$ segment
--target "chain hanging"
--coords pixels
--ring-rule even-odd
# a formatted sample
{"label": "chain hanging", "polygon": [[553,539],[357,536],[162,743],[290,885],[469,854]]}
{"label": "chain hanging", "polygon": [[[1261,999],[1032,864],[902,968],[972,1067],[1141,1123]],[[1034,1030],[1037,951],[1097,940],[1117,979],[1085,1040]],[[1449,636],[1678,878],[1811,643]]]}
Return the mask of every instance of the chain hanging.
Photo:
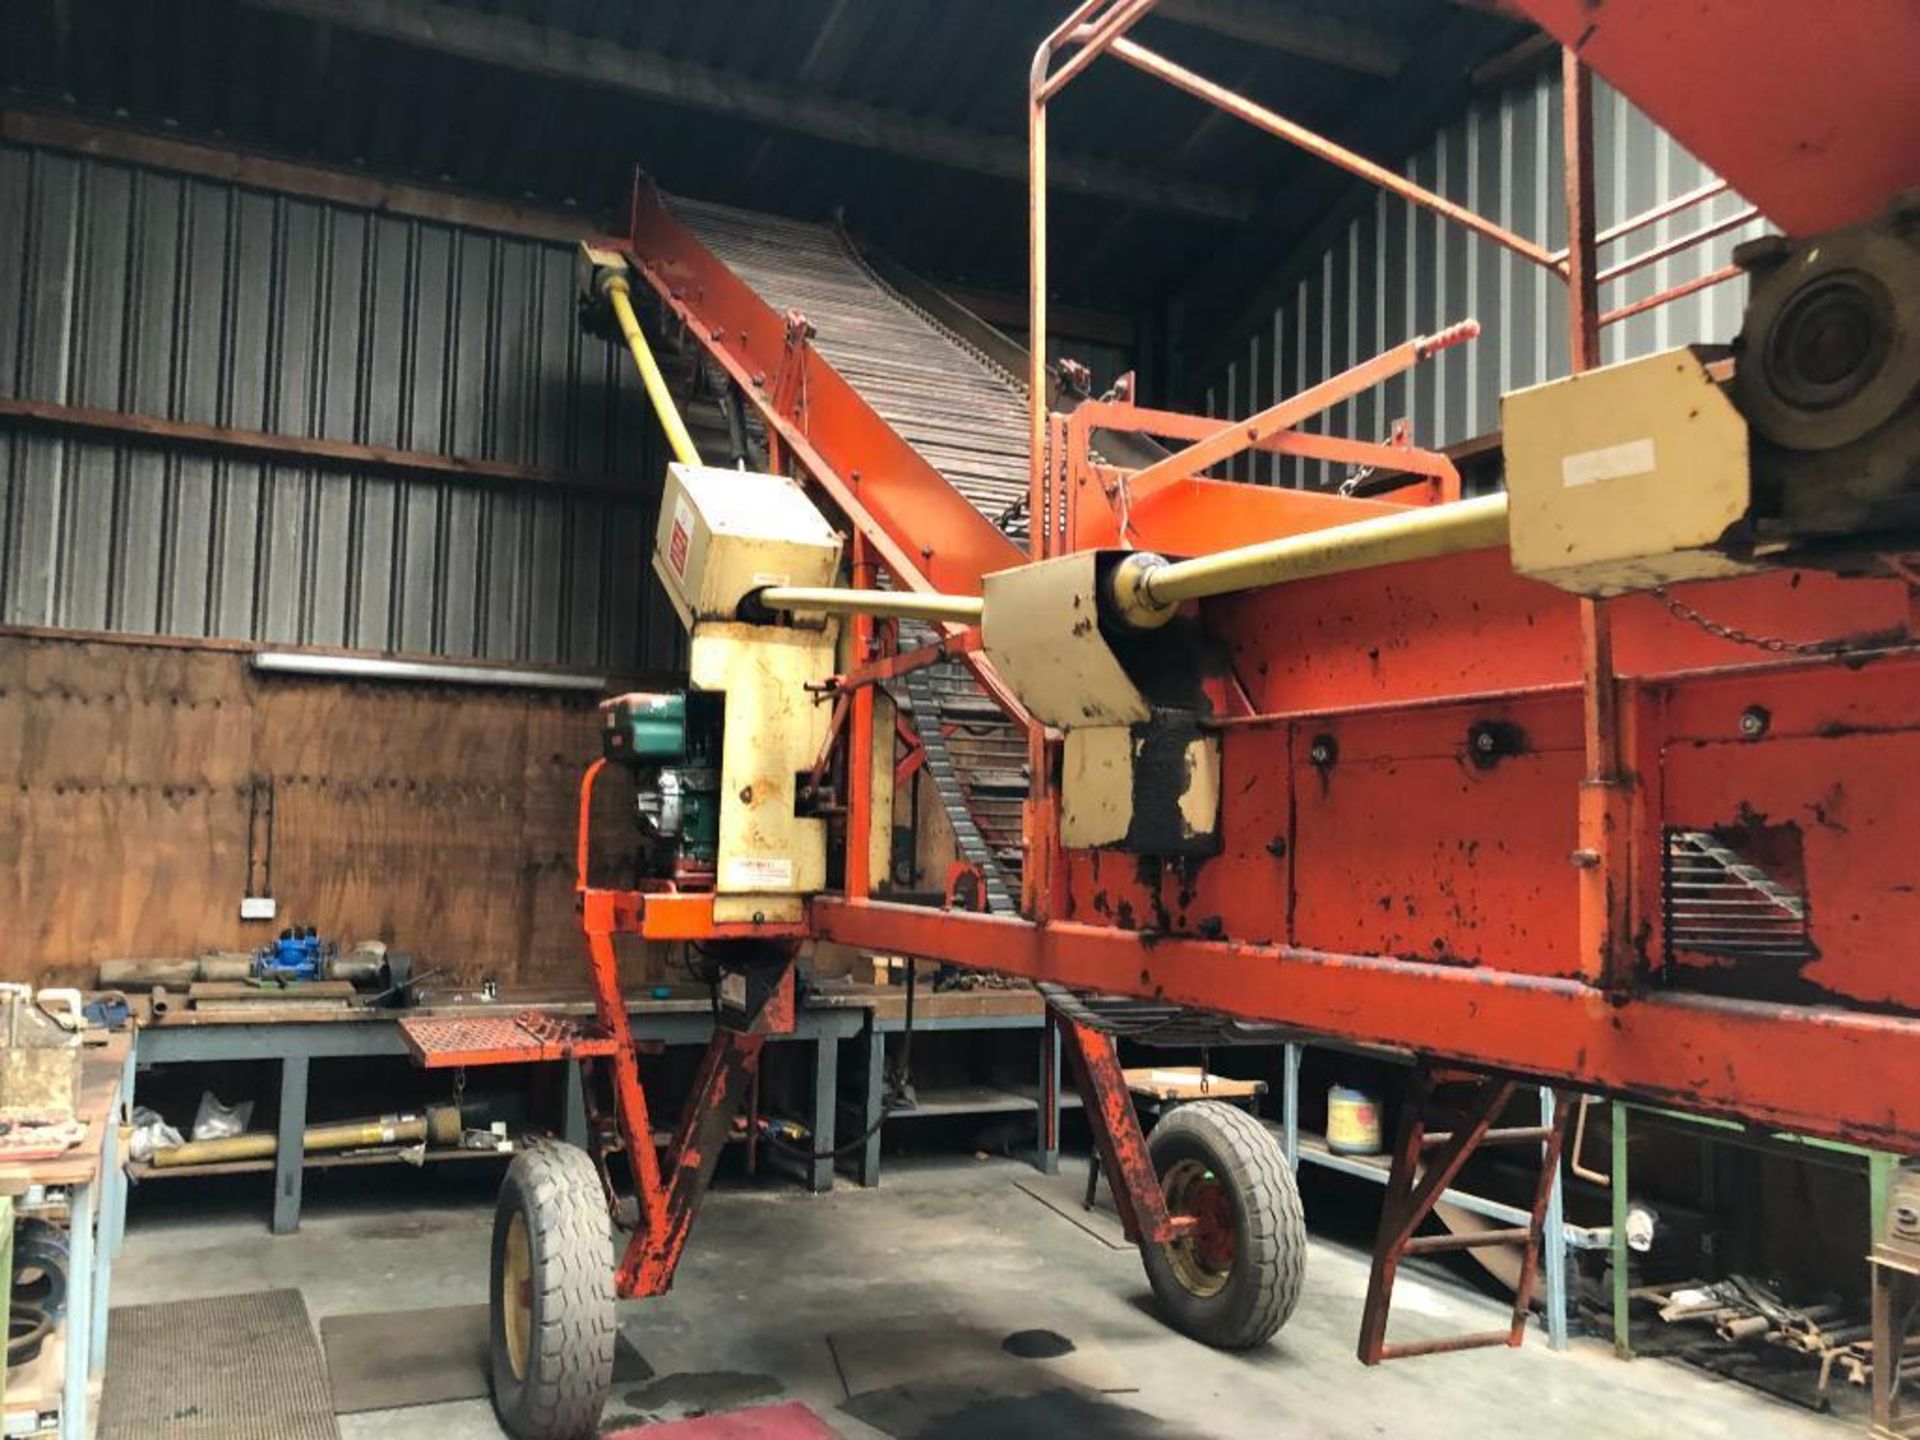
{"label": "chain hanging", "polygon": [[1709,617],[1673,595],[1664,587],[1657,587],[1651,592],[1671,614],[1719,639],[1759,649],[1770,653],[1812,656],[1836,656],[1847,652],[1848,647],[1831,642],[1802,642],[1789,640],[1782,637],[1757,635]]}

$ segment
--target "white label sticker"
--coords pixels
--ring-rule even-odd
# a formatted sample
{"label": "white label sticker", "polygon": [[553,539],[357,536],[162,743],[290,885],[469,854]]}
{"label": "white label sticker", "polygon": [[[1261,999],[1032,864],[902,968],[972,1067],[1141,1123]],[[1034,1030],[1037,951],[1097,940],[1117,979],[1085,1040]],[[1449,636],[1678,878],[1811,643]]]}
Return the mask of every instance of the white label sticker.
{"label": "white label sticker", "polygon": [[1656,469],[1656,454],[1654,442],[1650,437],[1617,445],[1564,456],[1562,462],[1563,485],[1569,488],[1649,473]]}
{"label": "white label sticker", "polygon": [[674,574],[684,580],[689,554],[691,537],[694,521],[692,512],[684,497],[676,497],[674,515],[669,539],[667,560]]}
{"label": "white label sticker", "polygon": [[719,989],[721,1002],[730,1008],[744,1011],[747,1001],[746,977],[739,972],[725,972],[722,977]]}
{"label": "white label sticker", "polygon": [[737,890],[775,890],[791,888],[794,881],[794,867],[791,859],[770,857],[742,857],[727,860],[724,867],[727,887]]}
{"label": "white label sticker", "polygon": [[785,573],[763,572],[754,572],[750,583],[756,588],[775,586],[786,586],[792,584],[790,575]]}

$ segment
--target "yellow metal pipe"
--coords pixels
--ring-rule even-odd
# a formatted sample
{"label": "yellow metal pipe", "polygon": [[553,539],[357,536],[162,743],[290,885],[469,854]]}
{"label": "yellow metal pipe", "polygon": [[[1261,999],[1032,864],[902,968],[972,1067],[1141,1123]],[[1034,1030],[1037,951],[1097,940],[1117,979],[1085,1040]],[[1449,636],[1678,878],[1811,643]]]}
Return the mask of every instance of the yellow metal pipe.
{"label": "yellow metal pipe", "polygon": [[769,610],[830,614],[861,614],[919,620],[931,623],[977,623],[983,615],[984,601],[979,597],[893,591],[813,587],[777,586],[758,591],[757,600]]}
{"label": "yellow metal pipe", "polygon": [[1131,557],[1115,570],[1111,597],[1123,617],[1137,626],[1150,627],[1165,621],[1180,602],[1287,582],[1504,545],[1508,537],[1508,498],[1502,494],[1395,513],[1172,563],[1145,552]]}
{"label": "yellow metal pipe", "polygon": [[608,300],[675,457],[681,463],[695,466],[702,463],[638,321],[631,302],[629,281],[624,274],[613,273],[601,281],[602,290]]}
{"label": "yellow metal pipe", "polygon": [[[310,1126],[304,1131],[303,1151],[313,1153],[413,1143],[429,1139],[440,1146],[458,1143],[462,1121],[456,1107],[434,1107],[425,1116],[405,1115],[367,1121],[349,1121]],[[274,1132],[261,1131],[187,1143],[154,1151],[150,1162],[158,1168],[271,1157],[277,1152],[278,1138]]]}

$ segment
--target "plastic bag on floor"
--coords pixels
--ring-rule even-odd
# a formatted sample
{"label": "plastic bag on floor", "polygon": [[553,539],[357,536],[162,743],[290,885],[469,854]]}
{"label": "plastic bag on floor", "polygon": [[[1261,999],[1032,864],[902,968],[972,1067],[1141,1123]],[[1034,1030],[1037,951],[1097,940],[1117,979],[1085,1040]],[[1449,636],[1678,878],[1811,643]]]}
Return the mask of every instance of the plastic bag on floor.
{"label": "plastic bag on floor", "polygon": [[145,1106],[137,1106],[132,1113],[133,1128],[129,1143],[129,1155],[134,1161],[145,1162],[157,1151],[184,1144],[182,1135],[157,1112]]}
{"label": "plastic bag on floor", "polygon": [[253,1101],[243,1101],[232,1107],[225,1106],[210,1090],[201,1096],[190,1138],[197,1141],[227,1138],[244,1133],[247,1129],[253,1109]]}

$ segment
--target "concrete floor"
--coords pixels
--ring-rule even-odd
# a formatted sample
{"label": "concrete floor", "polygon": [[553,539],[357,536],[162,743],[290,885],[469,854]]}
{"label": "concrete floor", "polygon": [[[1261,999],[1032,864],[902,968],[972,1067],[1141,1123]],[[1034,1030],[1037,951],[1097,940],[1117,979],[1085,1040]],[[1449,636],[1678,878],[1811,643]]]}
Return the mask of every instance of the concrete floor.
{"label": "concrete floor", "polygon": [[[1556,1355],[1534,1338],[1522,1351],[1483,1351],[1361,1368],[1351,1355],[1368,1268],[1363,1253],[1316,1238],[1309,1261],[1307,1294],[1289,1325],[1264,1351],[1228,1356],[1183,1339],[1157,1324],[1137,1255],[1105,1245],[1014,1187],[1034,1172],[1014,1160],[941,1159],[891,1165],[883,1188],[811,1198],[786,1185],[726,1189],[711,1198],[670,1297],[622,1306],[623,1333],[651,1369],[653,1378],[617,1385],[608,1425],[784,1399],[803,1400],[848,1440],[908,1440],[1226,1437],[1444,1437],[1561,1436],[1600,1440],[1661,1436],[1837,1440],[1856,1431],[1665,1362],[1620,1362],[1593,1340]],[[361,1192],[316,1197],[297,1236],[269,1236],[260,1195],[138,1196],[116,1285],[117,1304],[298,1286],[312,1316],[484,1302],[490,1203],[481,1177],[435,1186],[425,1202],[396,1174]],[[1048,1327],[1113,1358],[1139,1390],[1098,1396],[1032,1382],[987,1387],[942,1373],[936,1356],[914,1383],[849,1401],[825,1334],[854,1327],[909,1326],[935,1316],[975,1325]],[[1395,1297],[1396,1336],[1484,1329],[1500,1323],[1496,1303],[1449,1283],[1404,1276]],[[499,1435],[487,1403],[479,1401],[341,1418],[346,1440],[458,1440]]]}

